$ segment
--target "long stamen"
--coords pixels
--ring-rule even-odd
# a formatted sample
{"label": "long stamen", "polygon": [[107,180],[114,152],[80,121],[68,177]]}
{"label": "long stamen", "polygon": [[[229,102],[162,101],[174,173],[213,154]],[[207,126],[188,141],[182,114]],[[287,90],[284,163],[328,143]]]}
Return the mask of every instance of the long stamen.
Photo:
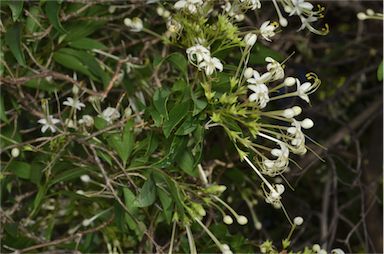
{"label": "long stamen", "polygon": [[248,156],[244,156],[245,161],[246,161],[257,174],[267,186],[270,190],[272,193],[276,193],[276,191],[272,186],[261,173],[251,162],[247,157]]}

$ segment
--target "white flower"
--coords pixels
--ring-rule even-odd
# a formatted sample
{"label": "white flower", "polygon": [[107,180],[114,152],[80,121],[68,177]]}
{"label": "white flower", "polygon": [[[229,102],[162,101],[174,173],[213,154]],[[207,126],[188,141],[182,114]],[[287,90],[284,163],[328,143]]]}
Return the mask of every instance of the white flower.
{"label": "white flower", "polygon": [[63,102],[63,106],[64,105],[74,108],[78,110],[81,110],[81,108],[85,107],[85,104],[80,102],[78,99],[74,99],[71,97],[67,97],[66,101]]}
{"label": "white flower", "polygon": [[272,177],[283,173],[287,169],[289,162],[289,150],[287,146],[283,143],[279,142],[280,149],[272,149],[271,154],[276,157],[278,158],[274,160],[264,159],[263,163],[261,168],[262,168],[263,173],[268,175]]}
{"label": "white flower", "polygon": [[56,132],[56,128],[55,124],[59,123],[61,121],[58,119],[52,118],[54,117],[50,115],[46,118],[45,118],[38,120],[38,123],[42,124],[41,132],[44,133],[48,130],[46,129],[50,129],[51,132],[54,133]]}
{"label": "white flower", "polygon": [[186,52],[188,56],[189,61],[192,63],[194,62],[199,63],[202,61],[203,61],[204,57],[209,57],[210,55],[210,51],[206,48],[203,46],[199,44],[196,45],[191,47],[186,50]]}
{"label": "white flower", "polygon": [[203,3],[203,1],[201,0],[179,0],[179,1],[175,3],[174,8],[178,10],[180,9],[184,9],[188,11],[193,14],[194,12],[195,14],[197,10],[197,6],[201,6]]}
{"label": "white flower", "polygon": [[302,224],[304,221],[302,217],[295,217],[293,221],[295,225],[299,226],[302,225]]}
{"label": "white flower", "polygon": [[277,23],[273,22],[272,24],[270,21],[265,21],[261,26],[259,31],[261,35],[265,40],[270,41],[272,40],[270,38],[274,36],[275,34],[275,30],[277,27]]}
{"label": "white flower", "polygon": [[213,73],[216,69],[220,71],[220,73],[223,69],[223,66],[219,59],[215,57],[211,57],[207,55],[205,55],[204,58],[204,60],[200,63],[198,67],[204,69],[207,76],[209,76],[213,74]]}
{"label": "white flower", "polygon": [[258,104],[261,109],[265,107],[269,101],[268,89],[266,85],[264,84],[257,84],[255,85],[248,85],[248,88],[254,92],[249,96],[249,100],[252,102],[254,101]]}
{"label": "white flower", "polygon": [[87,127],[92,127],[94,123],[94,120],[92,116],[88,115],[83,115],[81,119],[77,122],[79,122],[79,124],[83,124]]}
{"label": "white flower", "polygon": [[267,72],[260,76],[259,72],[255,70],[253,70],[253,77],[248,79],[247,80],[248,83],[253,84],[263,84],[269,81],[271,74]]}
{"label": "white flower", "polygon": [[247,9],[248,8],[252,10],[259,9],[261,8],[261,4],[260,0],[240,0],[240,2],[245,3]]}
{"label": "white flower", "polygon": [[120,118],[120,114],[118,110],[117,109],[112,107],[108,107],[102,112],[101,117],[109,123],[111,123],[115,120],[119,118]]}
{"label": "white flower", "polygon": [[301,129],[301,125],[300,122],[299,122],[294,119],[291,125],[294,127],[289,127],[287,130],[288,133],[291,137],[291,144],[292,146],[290,147],[293,153],[301,155],[306,154],[307,150],[305,146],[305,137]]}
{"label": "white flower", "polygon": [[312,93],[318,88],[318,85],[315,81],[313,84],[309,82],[306,82],[302,84],[300,82],[297,78],[296,80],[297,88],[297,96],[304,100],[308,103],[310,102],[308,95]]}
{"label": "white flower", "polygon": [[249,33],[245,35],[244,40],[247,46],[252,47],[255,43],[257,39],[257,35],[252,33]]}
{"label": "white flower", "polygon": [[293,6],[292,7],[286,6],[287,7],[283,9],[291,16],[295,14],[300,15],[304,12],[307,12],[312,10],[313,9],[313,5],[310,3],[303,0],[291,0]]}
{"label": "white flower", "polygon": [[271,204],[276,208],[280,208],[281,206],[281,201],[280,203],[281,198],[281,194],[285,191],[285,187],[281,184],[276,184],[275,187],[276,188],[270,191],[272,192],[264,194],[266,195],[265,201]]}
{"label": "white flower", "polygon": [[264,61],[268,62],[267,67],[267,69],[271,76],[271,81],[279,80],[280,79],[284,78],[284,70],[279,62],[270,57],[266,57]]}
{"label": "white flower", "polygon": [[142,20],[138,17],[135,17],[131,19],[129,18],[125,18],[124,20],[124,24],[128,27],[129,27],[132,32],[140,32],[143,28],[143,24]]}

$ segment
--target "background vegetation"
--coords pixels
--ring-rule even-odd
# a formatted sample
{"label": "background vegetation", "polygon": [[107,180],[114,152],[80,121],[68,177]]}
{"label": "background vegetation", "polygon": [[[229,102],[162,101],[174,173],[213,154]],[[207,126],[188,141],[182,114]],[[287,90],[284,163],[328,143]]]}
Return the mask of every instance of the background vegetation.
{"label": "background vegetation", "polygon": [[[1,130],[0,138],[1,156],[1,252],[34,252],[68,250],[88,253],[103,252],[166,252],[171,242],[174,214],[170,207],[174,207],[182,218],[184,201],[190,207],[197,206],[208,195],[200,183],[196,169],[199,162],[207,170],[209,181],[228,187],[221,197],[249,220],[248,225],[224,225],[217,210],[207,209],[204,222],[220,241],[231,246],[233,252],[259,252],[261,244],[270,239],[278,251],[283,249],[282,242],[291,228],[283,212],[265,203],[257,178],[240,159],[233,146],[221,129],[204,130],[202,126],[182,125],[172,141],[159,134],[174,133],[178,121],[169,123],[164,131],[152,127],[157,120],[153,112],[168,114],[166,99],[170,93],[168,107],[180,115],[189,110],[197,113],[188,117],[196,120],[203,103],[196,100],[190,105],[176,100],[184,92],[185,84],[171,77],[186,70],[185,49],[172,48],[151,32],[132,33],[123,23],[124,18],[138,16],[144,20],[145,26],[160,34],[165,31],[164,22],[156,13],[156,1],[131,1],[65,1],[60,4],[54,1],[1,2],[1,43],[0,64],[1,86],[0,108]],[[274,37],[274,43],[257,42],[250,61],[255,65],[263,63],[266,56],[272,56],[280,62],[294,52],[285,71],[288,75],[303,76],[313,70],[323,82],[311,99],[311,107],[297,101],[303,108],[303,115],[311,117],[316,124],[307,134],[325,147],[310,146],[321,157],[322,162],[312,152],[295,159],[301,169],[293,164],[285,176],[295,190],[285,192],[283,204],[290,215],[304,217],[304,223],[296,229],[291,239],[290,250],[299,251],[318,243],[324,250],[339,248],[352,253],[382,253],[382,188],[382,139],[382,20],[359,20],[356,14],[370,9],[381,13],[382,1],[326,1],[320,3],[326,8],[324,22],[329,24],[330,32],[323,37],[306,31],[296,32],[300,24],[293,21],[288,28]],[[72,95],[74,86],[80,87],[80,95],[101,109],[120,104],[123,120],[108,126],[101,118],[95,118],[95,126],[90,137],[71,129],[42,136],[37,121],[44,117],[46,108],[66,116],[74,113],[61,108],[65,98]],[[263,12],[248,12],[243,24],[248,27],[260,27],[260,20],[277,20],[272,3],[263,1]],[[198,224],[191,223],[198,252],[218,252],[217,248]],[[186,229],[181,227],[176,235],[175,252],[190,251]],[[170,171],[150,173],[147,164]],[[97,214],[96,219],[84,227],[84,221]],[[91,177],[91,183],[80,179],[85,173]],[[155,90],[163,84],[167,84],[167,90]],[[90,114],[95,110],[88,106],[83,110]],[[129,168],[122,176],[118,168]],[[106,100],[91,101],[100,95]],[[94,137],[100,138],[96,143],[89,142]],[[160,150],[159,159],[152,158]],[[189,140],[182,138],[188,135],[194,137]],[[113,59],[101,51],[119,58]],[[185,150],[194,152],[179,154]],[[157,127],[162,126],[161,118]]]}

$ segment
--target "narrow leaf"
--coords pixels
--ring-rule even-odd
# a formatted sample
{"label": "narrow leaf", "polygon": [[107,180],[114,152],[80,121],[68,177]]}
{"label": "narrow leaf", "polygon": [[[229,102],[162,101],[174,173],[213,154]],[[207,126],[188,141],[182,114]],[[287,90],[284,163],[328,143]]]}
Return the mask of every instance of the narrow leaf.
{"label": "narrow leaf", "polygon": [[25,58],[21,48],[21,28],[19,24],[14,25],[8,29],[4,36],[5,42],[5,43],[10,49],[13,55],[19,64],[23,66],[25,65]]}

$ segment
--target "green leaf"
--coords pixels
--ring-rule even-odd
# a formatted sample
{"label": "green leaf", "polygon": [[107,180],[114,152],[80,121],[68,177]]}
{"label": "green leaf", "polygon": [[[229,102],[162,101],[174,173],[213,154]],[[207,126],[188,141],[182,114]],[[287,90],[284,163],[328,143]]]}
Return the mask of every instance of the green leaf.
{"label": "green leaf", "polygon": [[187,118],[183,123],[177,130],[175,134],[178,135],[187,135],[195,130],[197,126],[196,120],[192,118]]}
{"label": "green leaf", "polygon": [[282,60],[283,62],[284,58],[280,53],[269,48],[265,46],[260,43],[256,43],[253,48],[250,56],[249,63],[250,64],[264,64],[265,62],[265,58],[267,57],[271,57],[277,61],[281,62]]}
{"label": "green leaf", "polygon": [[23,1],[8,1],[7,3],[12,12],[12,18],[14,22],[19,18],[22,12],[23,8]]}
{"label": "green leaf", "polygon": [[59,51],[58,51],[53,54],[53,59],[58,63],[69,69],[77,71],[90,77],[94,79],[96,79],[96,78],[88,69],[82,62],[75,57]]}
{"label": "green leaf", "polygon": [[20,65],[25,66],[25,58],[21,48],[21,28],[19,24],[14,25],[8,29],[4,36],[5,42],[5,43],[10,49],[13,55],[17,61]]}
{"label": "green leaf", "polygon": [[59,13],[61,6],[57,1],[55,1],[49,0],[51,1],[47,1],[45,7],[45,12],[52,26],[57,30],[63,33],[65,33],[65,31],[59,19]]}
{"label": "green leaf", "polygon": [[98,41],[93,39],[87,38],[80,38],[80,39],[73,41],[69,42],[69,45],[74,48],[83,49],[105,49],[107,48],[105,45]]}
{"label": "green leaf", "polygon": [[188,114],[189,106],[189,102],[188,101],[178,104],[176,104],[169,113],[169,120],[164,123],[163,128],[164,135],[168,138],[172,131],[183,118]]}
{"label": "green leaf", "polygon": [[84,21],[86,22],[78,21],[74,21],[74,22],[70,24],[65,26],[66,30],[68,31],[65,38],[64,37],[64,41],[69,42],[76,41],[89,35],[93,33],[97,30],[101,28],[105,23],[105,21]]}
{"label": "green leaf", "polygon": [[137,207],[147,207],[151,205],[155,202],[156,196],[156,187],[151,174],[149,176],[147,179],[147,180],[142,187],[135,201],[134,200],[134,205]]}
{"label": "green leaf", "polygon": [[26,21],[26,30],[30,32],[30,33],[34,33],[38,27],[38,23],[37,23],[39,20],[40,8],[39,8],[36,6],[31,6],[29,10],[29,14]]}
{"label": "green leaf", "polygon": [[106,128],[108,126],[108,122],[104,119],[100,117],[95,117],[94,120],[96,129],[100,130]]}
{"label": "green leaf", "polygon": [[187,75],[187,71],[188,63],[184,55],[183,55],[180,53],[177,52],[170,54],[167,58],[167,60],[170,62],[185,75]]}
{"label": "green leaf", "polygon": [[76,167],[78,168],[69,169],[61,173],[56,176],[49,182],[48,181],[48,186],[51,186],[58,183],[67,181],[78,178],[82,175],[86,174],[89,170],[89,168],[82,168]]}
{"label": "green leaf", "polygon": [[15,161],[15,160],[11,162],[8,167],[10,171],[20,178],[29,180],[31,176],[31,165],[25,162]]}
{"label": "green leaf", "polygon": [[131,120],[126,123],[126,124],[123,131],[123,135],[117,134],[113,134],[108,138],[108,142],[111,147],[116,150],[116,151],[123,162],[126,163],[127,160],[133,149],[134,139],[134,135],[133,130],[134,122]]}
{"label": "green leaf", "polygon": [[32,211],[30,216],[33,217],[39,211],[41,207],[40,205],[42,201],[46,194],[47,189],[45,185],[38,187],[38,191],[34,200],[33,205],[33,211]]}
{"label": "green leaf", "polygon": [[192,155],[190,151],[189,150],[185,150],[181,155],[176,158],[176,160],[179,166],[183,171],[192,176],[197,176],[194,166],[194,160]]}
{"label": "green leaf", "polygon": [[171,222],[173,210],[171,204],[172,206],[173,201],[169,194],[163,190],[159,188],[158,191],[158,195],[163,209],[163,213],[165,218],[169,225],[170,221]]}
{"label": "green leaf", "polygon": [[5,122],[8,123],[8,119],[5,112],[6,110],[5,111],[4,101],[4,97],[2,93],[0,96],[0,120]]}
{"label": "green leaf", "polygon": [[162,168],[169,167],[174,162],[174,158],[186,148],[186,143],[187,145],[188,139],[184,136],[175,136],[173,139],[171,144],[168,150],[166,155],[159,161],[153,164],[153,166],[156,166]]}
{"label": "green leaf", "polygon": [[155,58],[153,64],[158,67],[165,62],[171,62],[172,65],[176,68],[183,73],[183,75],[187,76],[188,64],[188,63],[184,55],[183,55],[180,53],[176,52],[169,55],[162,59],[158,57]]}
{"label": "green leaf", "polygon": [[383,60],[379,65],[377,71],[377,79],[380,81],[384,80],[383,79]]}
{"label": "green leaf", "polygon": [[159,113],[165,118],[167,119],[168,118],[168,114],[166,105],[168,100],[168,97],[170,93],[168,90],[163,89],[160,89],[156,90],[153,96],[153,102],[154,106]]}

